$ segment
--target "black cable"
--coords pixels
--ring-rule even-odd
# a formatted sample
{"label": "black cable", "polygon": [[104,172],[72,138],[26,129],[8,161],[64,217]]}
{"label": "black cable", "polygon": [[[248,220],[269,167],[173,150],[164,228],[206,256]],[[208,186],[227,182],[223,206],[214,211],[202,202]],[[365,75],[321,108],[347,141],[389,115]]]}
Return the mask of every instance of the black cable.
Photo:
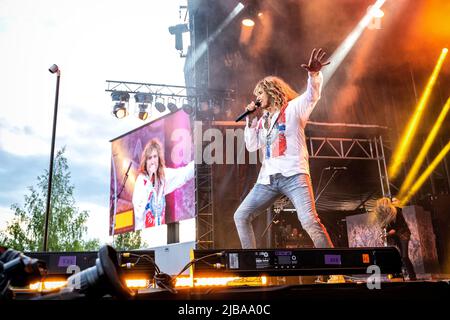
{"label": "black cable", "polygon": [[147,255],[148,254],[140,255],[129,253],[131,258],[131,256],[135,257],[139,257],[138,258],[134,264],[138,264],[141,258],[145,258],[146,259],[151,263],[152,263],[157,273],[161,273],[160,269],[156,263],[151,256]]}
{"label": "black cable", "polygon": [[[151,262],[155,269],[155,275],[154,277],[156,285],[171,292],[171,293],[176,294],[177,292],[175,288],[174,289],[176,279],[185,271],[192,265],[201,261],[207,258],[215,256],[223,256],[225,253],[225,251],[221,251],[206,255],[202,257],[189,261],[177,275],[173,277],[165,273],[161,272],[159,268],[153,259],[153,258],[147,255],[141,255],[130,253],[128,253],[130,257],[136,257],[138,258],[134,264],[134,266],[138,264],[141,258],[143,258]],[[214,265],[207,262],[203,261],[204,262],[211,266]]]}
{"label": "black cable", "polygon": [[184,268],[174,277],[174,281],[175,280],[185,271],[192,265],[204,259],[214,256],[223,256],[225,253],[225,251],[220,251],[222,252],[216,252],[199,258],[191,260],[188,264],[186,264]]}
{"label": "black cable", "polygon": [[154,266],[155,270],[154,280],[155,280],[156,285],[169,291],[174,294],[178,292],[174,289],[172,284],[173,280],[171,276],[165,273],[162,273],[160,269],[154,260],[151,256],[145,254],[141,255],[130,253],[129,254],[130,257],[136,257],[138,258],[134,264],[134,266],[138,264],[141,258],[143,258],[150,262]]}

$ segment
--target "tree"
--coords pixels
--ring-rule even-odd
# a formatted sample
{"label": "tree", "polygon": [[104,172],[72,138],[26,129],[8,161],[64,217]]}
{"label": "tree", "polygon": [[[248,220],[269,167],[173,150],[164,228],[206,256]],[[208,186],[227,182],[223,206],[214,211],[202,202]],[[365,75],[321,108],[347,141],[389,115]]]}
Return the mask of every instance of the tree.
{"label": "tree", "polygon": [[148,246],[142,239],[141,234],[141,230],[139,230],[132,232],[128,232],[117,235],[114,239],[114,245],[117,250],[126,250],[139,249]]}
{"label": "tree", "polygon": [[[89,215],[88,210],[81,211],[77,208],[73,194],[74,188],[70,181],[71,177],[68,165],[67,160],[64,156],[65,148],[61,149],[63,150],[58,151],[55,160],[52,188],[50,218],[49,216],[48,247],[48,251],[74,251],[97,250],[99,247],[99,239],[85,241],[83,238],[87,231],[86,222]],[[48,184],[48,171],[46,170],[43,174],[37,177],[37,185],[28,187],[30,193],[24,196],[24,205],[22,206],[16,203],[12,204],[11,208],[14,212],[14,218],[8,223],[5,234],[0,235],[0,244],[4,246],[12,248],[19,251],[38,251],[43,249],[43,242],[45,209]]]}

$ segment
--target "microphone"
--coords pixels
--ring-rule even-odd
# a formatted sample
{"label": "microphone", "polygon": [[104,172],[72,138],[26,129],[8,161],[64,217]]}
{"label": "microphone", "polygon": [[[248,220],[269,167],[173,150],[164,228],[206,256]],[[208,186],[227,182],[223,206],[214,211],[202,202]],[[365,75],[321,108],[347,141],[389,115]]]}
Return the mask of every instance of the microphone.
{"label": "microphone", "polygon": [[[237,118],[236,118],[235,122],[238,122],[244,118],[248,115],[254,112],[258,108],[255,108],[255,109],[251,111],[249,110],[247,110],[243,113]],[[257,100],[255,103],[255,105],[256,107],[260,107],[261,105],[261,101]]]}
{"label": "microphone", "polygon": [[343,166],[344,167],[338,167],[330,166],[323,169],[326,170],[347,170],[347,167]]}
{"label": "microphone", "polygon": [[131,160],[128,167],[126,172],[125,175],[126,176],[128,176],[130,169],[132,165],[132,162],[134,161]]}

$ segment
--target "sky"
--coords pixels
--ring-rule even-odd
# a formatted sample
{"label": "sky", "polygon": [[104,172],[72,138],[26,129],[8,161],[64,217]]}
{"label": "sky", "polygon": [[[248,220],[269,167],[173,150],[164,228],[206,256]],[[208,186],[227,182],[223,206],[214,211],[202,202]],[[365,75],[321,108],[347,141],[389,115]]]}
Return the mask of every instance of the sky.
{"label": "sky", "polygon": [[28,187],[36,184],[36,178],[49,168],[56,81],[56,75],[49,72],[47,68],[56,63],[61,71],[55,152],[65,146],[75,192],[77,207],[90,213],[87,238],[98,238],[102,242],[108,242],[109,204],[109,190],[111,162],[111,145],[109,141],[154,119],[155,114],[145,122],[132,115],[120,120],[111,115],[112,103],[109,93],[105,92],[106,80],[129,81],[176,85],[184,85],[183,60],[175,48],[175,38],[168,31],[169,26],[184,22],[184,11],[180,14],[180,5],[187,5],[185,0],[158,1],[144,0],[76,0],[59,1],[55,0],[0,0],[0,89],[2,103],[0,117],[0,231],[5,228],[7,223],[13,216],[10,206],[14,203],[23,204],[25,194],[29,194]]}

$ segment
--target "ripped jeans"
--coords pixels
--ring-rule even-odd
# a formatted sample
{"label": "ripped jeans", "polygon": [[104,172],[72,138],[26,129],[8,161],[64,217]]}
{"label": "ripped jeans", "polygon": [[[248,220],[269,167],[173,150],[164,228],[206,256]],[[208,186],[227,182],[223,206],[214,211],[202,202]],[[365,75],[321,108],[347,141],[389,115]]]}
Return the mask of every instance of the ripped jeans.
{"label": "ripped jeans", "polygon": [[249,249],[256,248],[256,242],[252,222],[257,216],[264,212],[282,194],[286,195],[294,205],[297,212],[298,218],[303,228],[309,235],[317,248],[328,248],[333,247],[331,240],[325,228],[321,222],[316,212],[311,182],[309,175],[305,174],[298,174],[288,177],[286,177],[281,174],[270,175],[270,184],[266,185],[262,184],[256,184],[249,193],[234,214],[234,219],[240,240],[243,249]]}

